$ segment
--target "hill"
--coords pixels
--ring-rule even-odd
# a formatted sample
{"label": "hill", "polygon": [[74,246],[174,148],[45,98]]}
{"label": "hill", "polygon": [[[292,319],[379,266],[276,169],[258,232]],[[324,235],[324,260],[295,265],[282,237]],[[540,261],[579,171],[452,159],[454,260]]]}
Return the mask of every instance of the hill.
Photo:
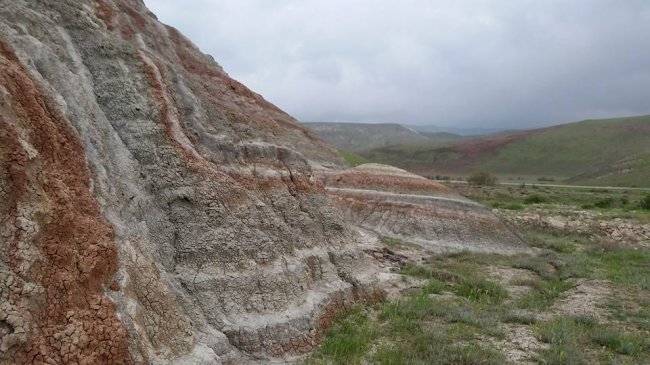
{"label": "hill", "polygon": [[349,151],[358,151],[389,146],[399,144],[424,142],[428,141],[428,138],[416,131],[402,126],[398,124],[374,124],[352,123],[302,123],[327,142],[342,150]]}
{"label": "hill", "polygon": [[429,140],[434,142],[451,141],[456,141],[468,138],[462,135],[452,133],[448,132],[432,132],[418,131],[421,135],[426,136]]}
{"label": "hill", "polygon": [[424,143],[436,141],[446,141],[460,139],[460,136],[454,134],[442,132],[420,132],[410,128],[397,124],[387,123],[375,124],[353,123],[302,123],[323,139],[341,150],[355,152],[401,144]]}
{"label": "hill", "polygon": [[405,124],[404,126],[419,132],[429,132],[438,133],[442,132],[465,137],[473,137],[491,134],[501,133],[509,131],[503,128],[482,128],[478,127],[470,128],[465,128],[449,126],[425,125],[411,125]]}
{"label": "hill", "polygon": [[449,187],[425,178],[391,166],[369,163],[345,170],[319,171],[330,197],[339,205],[347,220],[366,232],[372,232],[380,237],[389,237],[411,243],[428,250],[440,252],[455,250],[501,253],[527,252],[528,248],[522,240],[489,209],[462,196]]}
{"label": "hill", "polygon": [[358,152],[370,161],[390,164],[426,175],[452,174],[465,175],[473,171],[482,170],[499,175],[503,178],[515,178],[527,180],[536,180],[542,178],[551,178],[558,182],[582,184],[628,186],[650,186],[650,116],[583,121],[534,130],[511,132],[452,142],[419,144],[404,144]]}

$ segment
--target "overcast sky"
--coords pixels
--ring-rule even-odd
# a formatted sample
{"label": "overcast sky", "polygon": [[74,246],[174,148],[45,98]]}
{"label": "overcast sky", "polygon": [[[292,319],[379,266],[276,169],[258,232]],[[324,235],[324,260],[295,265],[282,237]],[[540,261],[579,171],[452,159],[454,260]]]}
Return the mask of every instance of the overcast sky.
{"label": "overcast sky", "polygon": [[230,75],[302,121],[398,122],[405,124],[432,124],[448,126],[526,128],[590,118],[650,114],[650,0],[446,0],[146,0],[146,4],[164,22],[177,28],[218,61]]}

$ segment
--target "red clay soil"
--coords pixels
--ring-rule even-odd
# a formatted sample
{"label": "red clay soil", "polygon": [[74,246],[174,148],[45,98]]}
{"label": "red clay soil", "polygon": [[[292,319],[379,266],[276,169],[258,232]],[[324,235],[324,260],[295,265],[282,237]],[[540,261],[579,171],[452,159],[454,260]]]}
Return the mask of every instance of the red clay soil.
{"label": "red clay soil", "polygon": [[106,26],[109,31],[114,30],[115,26],[115,19],[117,15],[116,9],[104,0],[95,0],[96,11],[95,12],[97,16]]}
{"label": "red clay soil", "polygon": [[[0,81],[7,90],[14,115],[0,120],[0,161],[10,182],[9,191],[12,200],[3,220],[10,219],[18,229],[8,240],[8,259],[11,270],[25,281],[39,283],[45,291],[37,306],[17,287],[10,296],[10,301],[27,321],[27,337],[25,342],[16,344],[14,364],[56,363],[61,364],[128,364],[127,331],[118,319],[113,302],[104,295],[117,266],[116,248],[113,242],[114,233],[110,225],[103,219],[99,207],[90,192],[90,173],[84,159],[85,153],[82,143],[68,121],[62,116],[30,77],[7,44],[0,40]],[[22,242],[25,238],[23,218],[19,216],[19,206],[29,204],[28,199],[34,199],[34,194],[38,195],[40,213],[37,217],[38,234],[32,242]],[[30,245],[38,251],[38,258],[34,264],[26,268],[20,245]],[[19,143],[17,128],[9,122],[15,121],[37,153],[36,157],[28,158],[29,154]],[[28,300],[33,306],[28,308]]]}
{"label": "red clay soil", "polygon": [[635,125],[630,125],[625,128],[626,133],[635,134],[650,134],[650,123],[646,124],[642,124],[644,125],[639,124]]}
{"label": "red clay soil", "polygon": [[[377,210],[400,214],[401,215],[408,216],[441,218],[459,220],[467,220],[468,216],[465,212],[448,209],[434,209],[418,206],[412,204],[406,203],[387,201],[373,200],[372,198],[363,196],[357,196],[352,193],[340,192],[330,192],[330,197],[334,199],[338,199],[340,204],[356,212],[362,213]],[[477,216],[472,218],[476,222],[483,224],[489,224],[495,221],[491,218]]]}
{"label": "red clay soil", "polygon": [[177,117],[177,110],[170,110],[171,105],[166,98],[166,95],[169,95],[166,85],[164,85],[164,80],[159,80],[158,75],[162,78],[162,73],[161,64],[147,61],[144,55],[140,54],[140,58],[144,72],[157,105],[160,116],[160,120],[164,127],[165,133],[167,138],[172,144],[180,155],[185,157],[186,160],[193,161],[199,164],[202,159],[194,149],[189,146],[185,146],[178,140],[174,134],[173,129],[172,113]]}
{"label": "red clay soil", "polygon": [[463,159],[457,164],[465,166],[472,164],[481,158],[492,155],[503,146],[516,140],[521,139],[535,133],[536,133],[535,129],[534,130],[526,131],[509,133],[492,136],[484,137],[477,139],[467,140],[458,142],[449,148],[451,151],[460,153],[464,155]]}

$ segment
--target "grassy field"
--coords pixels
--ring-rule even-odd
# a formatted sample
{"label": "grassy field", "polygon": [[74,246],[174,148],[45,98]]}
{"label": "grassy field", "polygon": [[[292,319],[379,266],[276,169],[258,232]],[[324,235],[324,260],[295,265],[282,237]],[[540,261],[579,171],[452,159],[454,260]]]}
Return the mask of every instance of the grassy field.
{"label": "grassy field", "polygon": [[[318,349],[305,363],[314,364],[650,364],[650,250],[646,244],[612,240],[597,231],[578,232],[573,229],[558,229],[527,224],[516,227],[538,253],[509,256],[463,252],[427,256],[423,262],[406,266],[399,271],[405,281],[418,279],[420,284],[405,291],[400,299],[384,302],[371,307],[357,307],[337,320]],[[590,193],[571,189],[517,191],[503,186],[463,191],[490,205],[517,205],[522,207],[506,213],[542,212],[550,217],[572,208],[600,221],[639,223],[650,222],[650,210],[640,209],[643,194],[627,195],[621,192]],[[381,241],[393,249],[412,245],[389,237],[382,237]],[[598,202],[610,200],[616,204],[602,204]]]}
{"label": "grassy field", "polygon": [[610,213],[614,215],[627,216],[631,214],[639,213],[642,217],[646,215],[642,206],[650,192],[641,190],[596,189],[567,187],[563,188],[545,186],[541,184],[527,184],[523,183],[518,185],[504,186],[485,186],[479,187],[461,184],[452,184],[454,188],[458,190],[466,196],[489,207],[518,210],[532,204],[542,203],[547,213],[551,213],[555,210],[565,207],[570,207],[591,210],[601,213]]}
{"label": "grassy field", "polygon": [[474,171],[485,171],[504,177],[522,177],[528,181],[543,177],[551,177],[559,182],[575,184],[609,186],[650,186],[650,116],[584,121],[537,130],[509,133],[453,142],[413,143],[390,146],[357,152],[372,162],[386,163],[427,176],[435,174],[466,175]]}

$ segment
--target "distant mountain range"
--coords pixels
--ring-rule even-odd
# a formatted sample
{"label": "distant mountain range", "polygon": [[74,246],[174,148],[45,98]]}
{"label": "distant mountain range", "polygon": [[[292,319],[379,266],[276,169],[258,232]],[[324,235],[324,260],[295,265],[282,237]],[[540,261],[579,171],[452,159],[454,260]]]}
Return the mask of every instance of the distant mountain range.
{"label": "distant mountain range", "polygon": [[[419,136],[397,142],[391,138],[389,129],[385,127],[374,127],[382,137],[372,136],[373,131],[367,129],[354,138],[366,140],[380,139],[385,145],[381,146],[358,141],[352,151],[370,161],[389,164],[426,176],[446,175],[464,176],[474,171],[487,171],[498,175],[503,179],[531,181],[551,179],[557,182],[577,184],[616,186],[650,186],[650,116],[597,120],[589,120],[533,130],[505,132],[469,138],[454,134],[447,134],[448,139],[437,133],[431,139],[427,134],[405,127],[394,125]],[[327,141],[339,148],[346,149],[336,142],[349,138],[347,128],[339,124],[336,129],[341,135],[334,136],[320,133],[325,126],[321,124],[313,130]],[[404,136],[411,135],[403,131]]]}
{"label": "distant mountain range", "polygon": [[[414,128],[392,123],[371,124],[361,123],[302,123],[327,142],[341,150],[349,152],[357,152],[402,144],[413,144],[459,140],[465,138],[460,135],[441,131],[427,130],[417,130]],[[432,129],[435,127],[429,126],[424,128]]]}

